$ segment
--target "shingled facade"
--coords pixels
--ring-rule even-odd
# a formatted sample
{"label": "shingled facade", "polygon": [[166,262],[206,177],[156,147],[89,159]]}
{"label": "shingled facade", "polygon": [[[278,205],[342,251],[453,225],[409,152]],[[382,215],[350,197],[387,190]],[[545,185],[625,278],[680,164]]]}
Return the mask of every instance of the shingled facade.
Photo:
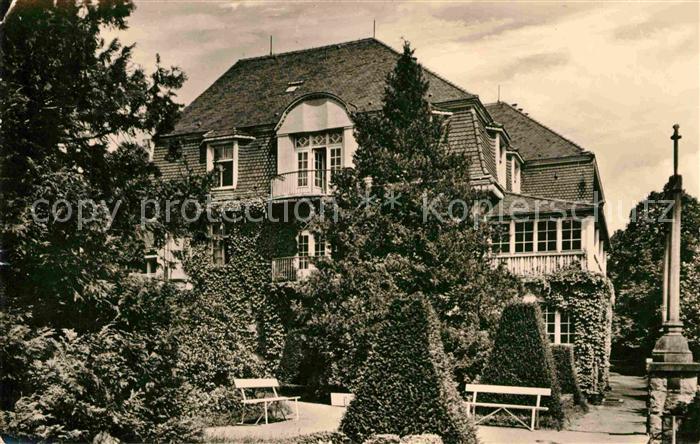
{"label": "shingled facade", "polygon": [[[374,38],[357,41],[238,61],[185,109],[173,132],[161,138],[154,151],[153,159],[166,180],[183,174],[215,172],[218,184],[211,192],[213,201],[234,204],[248,199],[280,205],[302,199],[319,199],[329,194],[330,179],[335,169],[352,167],[356,143],[353,137],[352,113],[379,110],[386,78],[401,54]],[[488,193],[497,204],[490,216],[503,227],[493,242],[494,256],[512,271],[523,275],[547,273],[572,264],[604,274],[608,236],[602,206],[605,201],[594,155],[506,103],[483,104],[478,97],[424,68],[429,85],[428,98],[436,111],[449,116],[449,144],[471,158],[470,183]],[[269,259],[271,280],[282,281],[299,280],[312,269],[309,258],[327,252],[328,246],[308,232],[295,231],[289,240],[297,254],[288,254],[288,249]],[[213,249],[213,261],[226,261],[224,254]],[[186,280],[180,270],[168,275]],[[221,230],[213,226],[213,238]]]}

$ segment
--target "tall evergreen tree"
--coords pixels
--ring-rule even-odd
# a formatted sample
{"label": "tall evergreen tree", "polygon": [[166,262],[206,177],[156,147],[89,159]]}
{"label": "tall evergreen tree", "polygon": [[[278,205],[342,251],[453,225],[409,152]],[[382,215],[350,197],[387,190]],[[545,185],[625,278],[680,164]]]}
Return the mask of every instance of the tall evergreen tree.
{"label": "tall evergreen tree", "polygon": [[327,382],[348,385],[366,357],[365,351],[376,332],[376,325],[394,295],[421,292],[432,302],[443,324],[443,333],[450,353],[460,362],[459,378],[472,377],[480,371],[481,357],[474,360],[474,349],[488,348],[488,335],[484,334],[497,320],[500,307],[518,292],[518,280],[491,268],[488,261],[487,226],[475,223],[471,208],[478,197],[469,185],[469,157],[448,144],[450,122],[427,101],[428,83],[407,42],[394,70],[388,75],[382,109],[374,113],[361,113],[354,116],[357,147],[354,160],[355,168],[334,175],[334,210],[317,219],[313,228],[333,246],[333,260],[320,265],[320,273],[307,283],[300,313],[301,324],[319,341],[316,345],[328,362]]}

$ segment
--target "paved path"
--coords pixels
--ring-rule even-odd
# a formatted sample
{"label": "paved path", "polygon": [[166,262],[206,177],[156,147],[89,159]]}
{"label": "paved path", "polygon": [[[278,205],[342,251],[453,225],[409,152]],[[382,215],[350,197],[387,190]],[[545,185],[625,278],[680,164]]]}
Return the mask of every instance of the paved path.
{"label": "paved path", "polygon": [[524,429],[479,426],[479,436],[484,444],[506,443],[510,444],[521,443],[587,443],[594,444],[599,443],[642,444],[647,442],[647,437],[645,433],[646,385],[644,377],[623,376],[616,374],[611,374],[611,381],[612,391],[606,395],[608,400],[617,399],[623,401],[615,405],[590,406],[590,411],[578,419],[564,431],[542,430],[531,432]]}
{"label": "paved path", "polygon": [[[485,444],[514,444],[527,443],[548,444],[583,443],[589,444],[606,443],[633,444],[644,444],[648,441],[645,432],[645,407],[646,387],[644,378],[612,374],[611,379],[612,392],[608,394],[608,399],[619,399],[623,402],[615,405],[590,406],[590,411],[581,417],[563,431],[543,430],[529,431],[523,428],[478,426],[479,439]],[[345,409],[328,405],[299,402],[300,421],[291,420],[256,426],[252,425],[217,427],[205,429],[205,441],[245,443],[258,443],[277,438],[284,438],[337,429]]]}
{"label": "paved path", "polygon": [[328,405],[303,402],[299,402],[300,419],[296,421],[292,419],[268,424],[257,425],[242,425],[205,428],[205,441],[230,442],[234,443],[261,442],[275,438],[285,438],[326,431],[333,431],[337,429],[345,409],[341,407],[335,407]]}

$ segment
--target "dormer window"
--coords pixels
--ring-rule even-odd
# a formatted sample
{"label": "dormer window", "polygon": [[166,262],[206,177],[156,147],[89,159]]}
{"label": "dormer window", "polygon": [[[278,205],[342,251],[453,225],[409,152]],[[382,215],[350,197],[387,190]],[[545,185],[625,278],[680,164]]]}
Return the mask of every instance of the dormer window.
{"label": "dormer window", "polygon": [[218,187],[234,187],[234,146],[219,146],[214,148],[214,163],[217,174]]}
{"label": "dormer window", "polygon": [[214,171],[215,188],[235,188],[238,177],[238,141],[235,140],[224,143],[220,143],[209,145],[207,152],[208,162],[208,171]]}
{"label": "dormer window", "polygon": [[521,170],[520,163],[516,156],[513,156],[511,160],[512,164],[511,165],[511,190],[516,193],[520,193],[521,187]]}

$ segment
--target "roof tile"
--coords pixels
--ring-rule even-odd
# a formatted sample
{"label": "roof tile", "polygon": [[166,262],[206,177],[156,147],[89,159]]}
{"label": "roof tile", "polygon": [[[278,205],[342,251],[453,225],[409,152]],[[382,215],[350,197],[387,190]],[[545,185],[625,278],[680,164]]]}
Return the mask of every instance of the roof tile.
{"label": "roof tile", "polygon": [[580,154],[584,151],[581,147],[509,105],[501,102],[484,105],[496,122],[503,124],[511,139],[511,143],[516,147],[525,161],[570,156]]}
{"label": "roof tile", "polygon": [[[308,94],[322,92],[336,95],[352,107],[360,111],[378,109],[381,105],[387,74],[392,71],[400,54],[388,46],[371,38],[345,43],[268,56],[240,60],[236,63],[185,109],[172,134],[197,133],[207,131],[228,131],[232,129],[275,124],[289,104],[298,98]],[[469,93],[425,69],[426,77],[430,84],[428,94],[430,101],[435,103],[474,97]],[[294,92],[286,92],[289,83],[303,81]]]}

